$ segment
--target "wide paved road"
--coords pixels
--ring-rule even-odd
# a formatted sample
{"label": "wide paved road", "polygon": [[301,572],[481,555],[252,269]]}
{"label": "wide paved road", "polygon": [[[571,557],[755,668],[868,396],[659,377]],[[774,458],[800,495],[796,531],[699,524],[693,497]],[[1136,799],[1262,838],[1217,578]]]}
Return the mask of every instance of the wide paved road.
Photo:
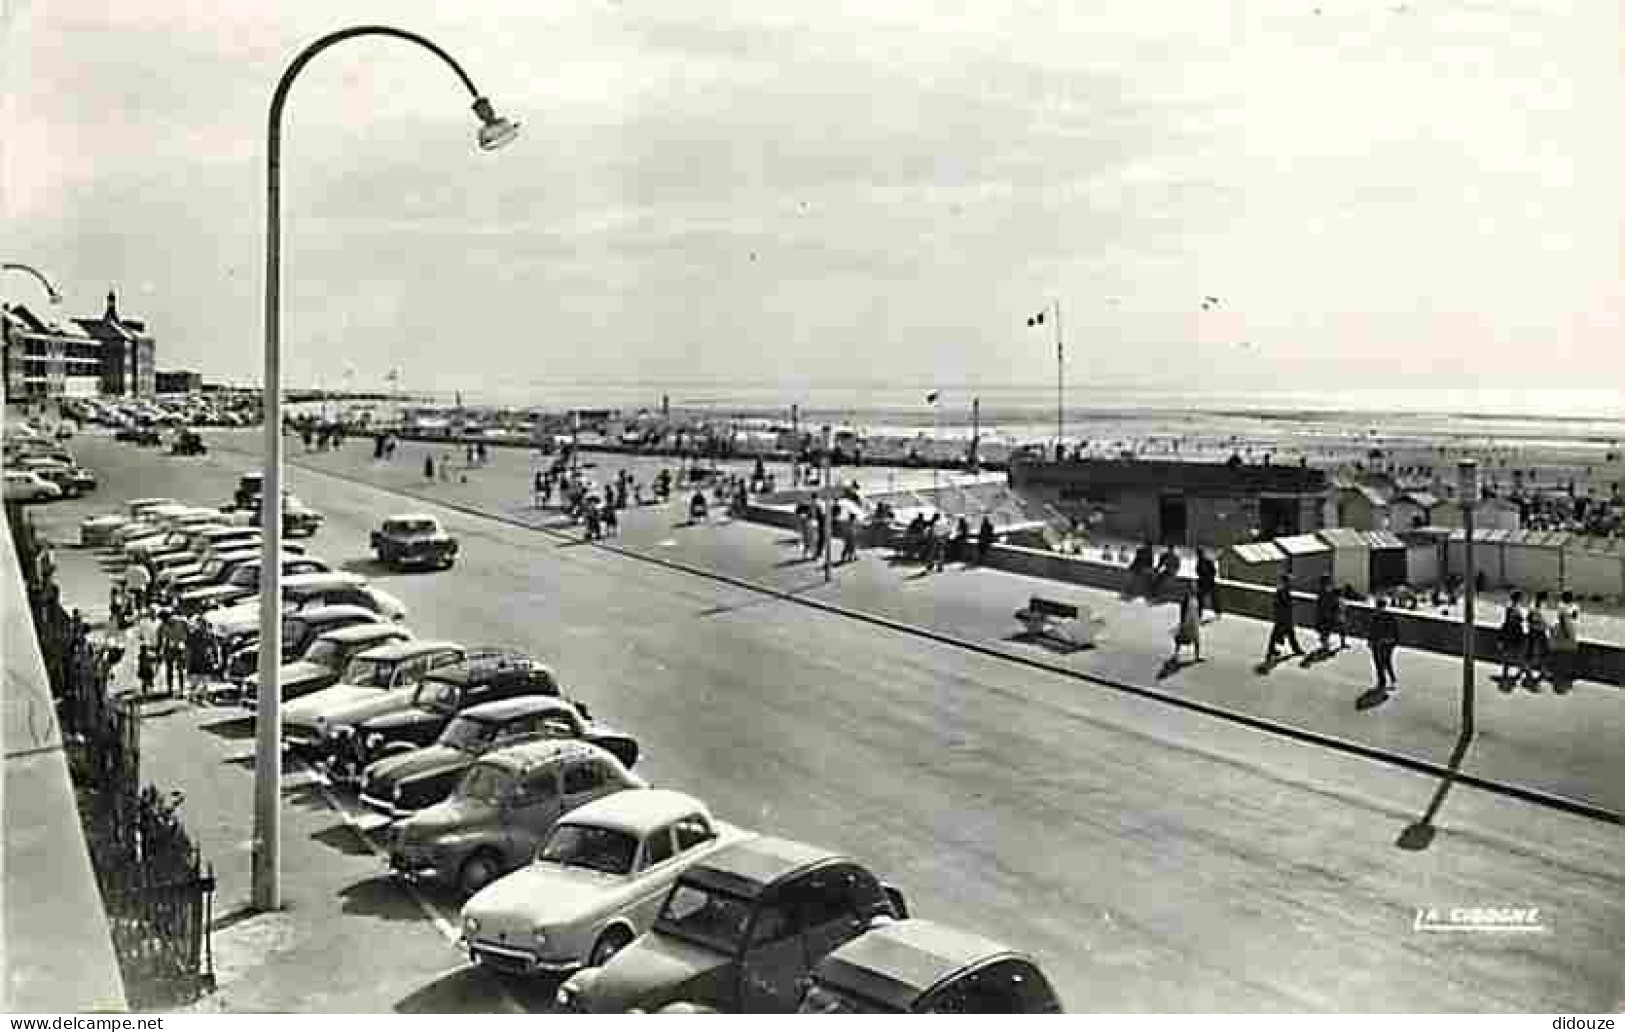
{"label": "wide paved road", "polygon": [[[793,605],[471,516],[442,514],[463,541],[463,563],[451,573],[402,575],[376,570],[366,558],[366,535],[384,511],[428,507],[341,480],[292,471],[292,487],[329,517],[311,550],[373,576],[408,605],[418,634],[522,646],[552,663],[565,684],[607,719],[641,736],[651,780],[698,794],[730,821],[851,851],[906,890],[916,913],[981,931],[1038,953],[1072,1010],[1614,1010],[1625,995],[1625,837],[1619,829],[1454,787],[1426,850],[1404,851],[1395,842],[1437,794],[1436,780],[1278,740],[1189,713]],[[544,1006],[546,988],[505,986],[459,969],[455,951],[412,899],[387,879],[308,775],[294,776],[287,819],[289,918],[261,933],[271,976],[229,973],[226,995],[241,1009],[290,1004],[274,986],[310,979],[304,1010]],[[181,784],[221,873],[224,910],[246,899],[249,778],[246,727],[227,711],[173,713],[149,723],[146,775]],[[78,440],[74,450],[101,473],[105,487],[93,501],[36,510],[61,540],[80,513],[139,495],[177,495],[208,503],[228,498],[240,459],[179,460],[102,440]],[[1417,907],[1538,906],[1549,932],[1473,936],[1413,930]],[[454,900],[429,899],[455,916]]]}

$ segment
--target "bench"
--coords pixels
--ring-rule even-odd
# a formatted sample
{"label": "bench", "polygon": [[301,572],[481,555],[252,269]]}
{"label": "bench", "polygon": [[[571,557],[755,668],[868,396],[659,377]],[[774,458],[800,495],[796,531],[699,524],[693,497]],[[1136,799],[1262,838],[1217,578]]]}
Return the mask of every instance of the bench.
{"label": "bench", "polygon": [[1015,619],[1022,623],[1027,633],[1034,636],[1047,636],[1079,646],[1093,645],[1096,629],[1104,623],[1103,619],[1092,614],[1089,608],[1033,596],[1029,600],[1026,608],[1014,614]]}

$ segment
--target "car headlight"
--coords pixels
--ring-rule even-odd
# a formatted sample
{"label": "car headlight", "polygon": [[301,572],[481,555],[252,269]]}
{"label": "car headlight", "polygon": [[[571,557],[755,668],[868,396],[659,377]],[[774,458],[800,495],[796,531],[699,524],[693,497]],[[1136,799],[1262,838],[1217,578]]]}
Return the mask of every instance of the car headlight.
{"label": "car headlight", "polygon": [[476,917],[468,916],[464,918],[464,933],[466,937],[472,938],[478,933],[480,926],[480,920]]}
{"label": "car headlight", "polygon": [[546,929],[543,927],[537,927],[532,930],[532,937],[536,947],[540,950],[546,946],[547,940]]}
{"label": "car headlight", "polygon": [[557,990],[555,1001],[560,1007],[569,1010],[574,1010],[580,994],[578,988],[570,981],[566,981]]}

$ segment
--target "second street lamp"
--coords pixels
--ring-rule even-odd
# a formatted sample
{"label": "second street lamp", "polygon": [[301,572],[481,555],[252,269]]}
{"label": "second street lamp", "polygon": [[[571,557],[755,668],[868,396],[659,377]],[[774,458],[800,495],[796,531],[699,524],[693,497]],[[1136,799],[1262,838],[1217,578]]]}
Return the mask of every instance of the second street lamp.
{"label": "second street lamp", "polygon": [[265,446],[261,518],[263,533],[260,585],[259,704],[257,712],[252,890],[254,906],[263,911],[280,908],[281,687],[279,677],[281,660],[282,442],[282,412],[280,388],[280,201],[281,123],[286,98],[296,76],[317,54],[338,43],[361,36],[384,36],[408,41],[430,51],[450,67],[473,98],[472,110],[481,123],[476,140],[481,150],[495,150],[516,138],[519,124],[498,116],[458,63],[434,43],[417,34],[387,26],[369,25],[347,28],[325,36],[306,47],[285,70],[272,97],[268,120],[264,377],[263,381]]}

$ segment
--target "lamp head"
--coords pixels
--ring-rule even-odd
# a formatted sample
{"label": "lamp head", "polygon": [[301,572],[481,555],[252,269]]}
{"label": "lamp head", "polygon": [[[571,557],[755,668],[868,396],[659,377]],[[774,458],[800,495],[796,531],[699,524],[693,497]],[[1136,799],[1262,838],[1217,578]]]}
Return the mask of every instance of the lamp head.
{"label": "lamp head", "polygon": [[495,150],[507,144],[517,137],[519,130],[519,123],[500,116],[496,115],[488,98],[480,97],[473,103],[473,111],[482,122],[477,135],[478,144],[482,150]]}
{"label": "lamp head", "polygon": [[60,305],[63,301],[63,297],[56,289],[52,288],[48,290],[48,300],[53,305]]}

